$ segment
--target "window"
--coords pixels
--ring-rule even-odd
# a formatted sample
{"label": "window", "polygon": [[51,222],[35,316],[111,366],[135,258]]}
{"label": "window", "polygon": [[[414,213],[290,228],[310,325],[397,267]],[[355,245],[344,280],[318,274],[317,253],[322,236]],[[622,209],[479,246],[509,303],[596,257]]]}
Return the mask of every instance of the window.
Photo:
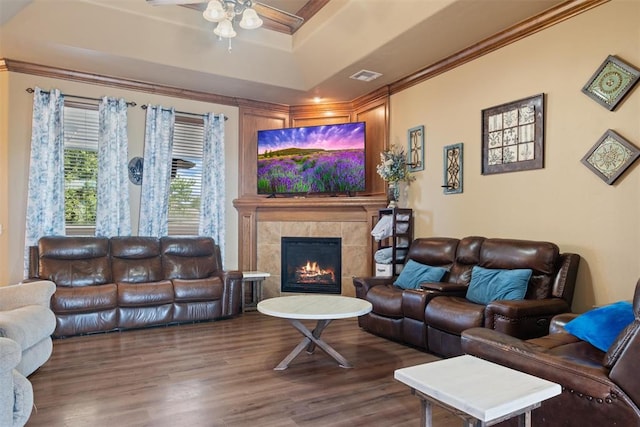
{"label": "window", "polygon": [[200,210],[202,167],[204,132],[203,119],[195,119],[177,116],[175,121],[172,161],[172,168],[170,188],[168,221],[169,235],[197,235],[199,227],[199,214]]}
{"label": "window", "polygon": [[98,118],[97,106],[81,104],[71,104],[65,103],[63,120],[64,136],[64,160],[65,222],[67,235],[93,235],[96,221],[97,183]]}

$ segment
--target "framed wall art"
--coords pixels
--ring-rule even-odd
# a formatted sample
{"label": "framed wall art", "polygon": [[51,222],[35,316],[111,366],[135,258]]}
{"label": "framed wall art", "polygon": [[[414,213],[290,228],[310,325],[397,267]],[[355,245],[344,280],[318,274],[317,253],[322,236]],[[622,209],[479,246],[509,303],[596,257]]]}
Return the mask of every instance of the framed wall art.
{"label": "framed wall art", "polygon": [[544,94],[539,94],[534,96],[482,110],[482,175],[536,169],[544,168]]}
{"label": "framed wall art", "polygon": [[455,194],[463,192],[463,143],[457,143],[459,144],[448,145],[443,148],[443,167],[444,173],[443,194]]}
{"label": "framed wall art", "polygon": [[421,125],[408,130],[408,163],[409,171],[414,172],[424,170],[424,126]]}
{"label": "framed wall art", "polygon": [[608,130],[587,153],[580,161],[599,177],[611,186],[640,155],[640,150],[627,140],[612,130]]}
{"label": "framed wall art", "polygon": [[613,55],[609,55],[581,90],[582,92],[601,105],[611,111],[615,109],[638,81],[640,76],[640,71],[634,67]]}

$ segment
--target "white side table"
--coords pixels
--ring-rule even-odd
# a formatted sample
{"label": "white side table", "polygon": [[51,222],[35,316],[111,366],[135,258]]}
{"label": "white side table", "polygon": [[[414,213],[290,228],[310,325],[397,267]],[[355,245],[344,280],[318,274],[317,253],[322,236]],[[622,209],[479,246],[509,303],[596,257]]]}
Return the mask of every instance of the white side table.
{"label": "white side table", "polygon": [[[249,311],[255,311],[259,302],[262,300],[262,285],[265,278],[270,277],[270,273],[258,271],[243,271],[242,288],[242,312]],[[251,302],[248,304],[245,303],[245,283],[251,283]]]}
{"label": "white side table", "polygon": [[513,417],[519,417],[519,426],[531,426],[531,411],[539,407],[542,401],[561,394],[561,385],[518,371],[468,355],[451,358],[396,370],[394,378],[410,387],[413,393],[422,400],[422,426],[432,427],[431,416],[431,404],[434,403],[463,418],[466,426],[489,426]]}

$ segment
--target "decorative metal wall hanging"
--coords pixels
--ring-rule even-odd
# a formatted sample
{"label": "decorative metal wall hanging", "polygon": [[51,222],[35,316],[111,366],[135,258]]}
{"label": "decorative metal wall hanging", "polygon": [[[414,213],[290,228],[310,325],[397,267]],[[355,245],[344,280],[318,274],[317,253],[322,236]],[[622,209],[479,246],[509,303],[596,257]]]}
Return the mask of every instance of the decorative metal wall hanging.
{"label": "decorative metal wall hanging", "polygon": [[463,192],[463,143],[456,144],[445,146],[443,150],[443,159],[444,181],[443,190],[444,194],[454,194]]}
{"label": "decorative metal wall hanging", "polygon": [[612,185],[623,173],[640,155],[640,150],[627,140],[612,130],[608,130],[587,153],[582,159],[582,163],[608,184]]}
{"label": "decorative metal wall hanging", "polygon": [[540,94],[531,97],[482,110],[482,175],[525,170],[544,168],[544,94]]}
{"label": "decorative metal wall hanging", "polygon": [[134,157],[130,159],[128,164],[129,178],[130,182],[136,185],[141,185],[143,176],[143,157]]}
{"label": "decorative metal wall hanging", "polygon": [[408,130],[408,163],[409,171],[414,172],[424,170],[424,126],[421,125]]}
{"label": "decorative metal wall hanging", "polygon": [[600,66],[582,89],[582,92],[601,105],[611,111],[615,109],[638,81],[640,76],[640,70],[623,61],[615,56],[610,55]]}

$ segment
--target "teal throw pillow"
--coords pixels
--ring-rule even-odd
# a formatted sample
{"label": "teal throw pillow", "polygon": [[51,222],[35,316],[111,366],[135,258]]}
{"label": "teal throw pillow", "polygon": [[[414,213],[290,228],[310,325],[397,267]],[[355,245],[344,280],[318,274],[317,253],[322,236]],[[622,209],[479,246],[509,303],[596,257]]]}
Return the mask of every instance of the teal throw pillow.
{"label": "teal throw pillow", "polygon": [[523,299],[526,293],[529,280],[532,274],[532,269],[514,269],[510,270],[502,269],[486,269],[475,265],[472,270],[471,280],[467,290],[466,298],[471,301],[476,303],[485,305],[493,301],[500,300],[519,300]]}
{"label": "teal throw pillow", "polygon": [[420,284],[426,282],[440,282],[448,270],[442,267],[435,267],[419,263],[410,259],[405,265],[399,276],[393,284],[404,289],[418,289]]}
{"label": "teal throw pillow", "polygon": [[621,301],[612,304],[594,309],[582,314],[569,322],[565,326],[566,331],[584,341],[586,341],[602,351],[606,352],[622,330],[634,320],[634,314],[631,302]]}

